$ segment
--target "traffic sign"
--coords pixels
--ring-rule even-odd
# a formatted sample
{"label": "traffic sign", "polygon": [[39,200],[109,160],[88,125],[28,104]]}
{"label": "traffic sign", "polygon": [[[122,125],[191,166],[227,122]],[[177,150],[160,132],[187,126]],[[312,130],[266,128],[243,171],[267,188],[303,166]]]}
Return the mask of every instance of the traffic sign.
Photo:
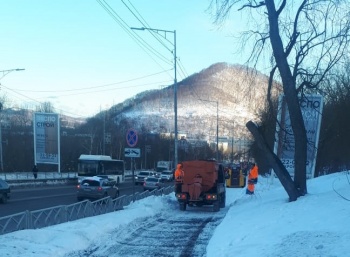
{"label": "traffic sign", "polygon": [[138,141],[138,136],[136,130],[132,129],[129,129],[126,135],[126,140],[129,147],[133,147],[136,146],[136,145]]}
{"label": "traffic sign", "polygon": [[125,157],[140,157],[141,152],[139,148],[125,148],[124,151]]}

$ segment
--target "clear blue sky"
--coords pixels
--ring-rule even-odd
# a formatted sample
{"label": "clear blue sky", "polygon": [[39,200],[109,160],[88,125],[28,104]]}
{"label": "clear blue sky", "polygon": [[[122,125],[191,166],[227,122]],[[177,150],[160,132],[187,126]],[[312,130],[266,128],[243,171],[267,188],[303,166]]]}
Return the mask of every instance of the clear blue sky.
{"label": "clear blue sky", "polygon": [[[244,63],[245,59],[240,59],[234,44],[237,33],[234,29],[243,27],[239,22],[243,19],[231,15],[231,19],[222,27],[213,24],[213,17],[206,11],[210,4],[210,0],[131,0],[105,1],[111,8],[114,18],[95,0],[63,0],[57,1],[29,0],[13,0],[0,2],[1,35],[0,48],[0,71],[24,67],[25,71],[12,72],[4,76],[0,72],[1,96],[6,96],[5,107],[15,106],[33,108],[41,102],[50,101],[58,112],[75,116],[91,116],[140,92],[150,89],[158,89],[162,86],[172,84],[174,79],[173,60],[173,32],[165,35],[171,41],[163,45],[146,31],[138,31],[127,29],[131,27],[142,27],[146,25],[152,28],[172,31],[176,30],[176,43],[178,62],[178,81],[217,62]],[[141,48],[140,44],[149,44]],[[147,48],[156,53],[151,53]],[[143,19],[143,24],[139,21]]]}

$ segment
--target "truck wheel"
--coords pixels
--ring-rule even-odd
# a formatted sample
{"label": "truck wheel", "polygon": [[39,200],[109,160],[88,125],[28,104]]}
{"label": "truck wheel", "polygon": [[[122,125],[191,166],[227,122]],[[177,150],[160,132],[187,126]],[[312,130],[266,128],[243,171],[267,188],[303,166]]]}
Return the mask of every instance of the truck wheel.
{"label": "truck wheel", "polygon": [[220,202],[219,201],[215,201],[213,204],[213,212],[218,212],[220,209]]}
{"label": "truck wheel", "polygon": [[186,209],[186,203],[185,202],[181,202],[179,205],[181,211],[185,211]]}

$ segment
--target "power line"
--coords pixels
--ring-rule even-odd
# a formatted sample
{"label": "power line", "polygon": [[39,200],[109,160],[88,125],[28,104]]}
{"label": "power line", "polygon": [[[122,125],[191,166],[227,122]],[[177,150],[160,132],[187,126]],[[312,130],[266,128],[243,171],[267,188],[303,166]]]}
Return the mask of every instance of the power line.
{"label": "power line", "polygon": [[149,55],[152,60],[163,69],[165,69],[148,53],[151,53],[157,57],[164,62],[169,64],[169,60],[161,54],[144,40],[138,35],[135,33],[130,31],[129,26],[113,9],[110,5],[109,5],[103,0],[96,0],[101,6],[118,24],[132,39],[133,40],[145,51],[147,55]]}
{"label": "power line", "polygon": [[[122,0],[123,3],[137,20],[144,26],[142,27],[151,27],[145,20],[137,10],[131,3],[132,2],[128,1],[130,4],[140,17],[140,18],[134,13],[126,3]],[[162,45],[170,52],[172,52],[172,51],[163,41],[163,37],[161,37],[155,32],[151,30],[148,30],[149,33]],[[171,43],[168,39],[167,41],[170,43]],[[143,21],[140,20],[142,19]]]}
{"label": "power line", "polygon": [[[159,81],[155,82],[147,83],[136,85],[130,86],[130,85],[122,87],[109,89],[99,90],[90,91],[86,92],[78,92],[70,94],[55,95],[55,97],[61,97],[78,95],[82,95],[87,94],[104,92],[108,91],[119,90],[127,88],[133,88],[146,86],[153,85],[158,85],[164,83],[168,83],[172,82],[171,80],[168,80],[164,81]],[[25,95],[18,92],[16,92],[16,90],[11,89],[3,85],[1,85],[5,88],[24,97],[38,102],[38,101],[31,98]],[[55,91],[52,91],[48,93],[55,93]],[[32,92],[39,92],[37,91],[29,91]],[[42,92],[47,92],[45,91],[44,91]],[[44,96],[43,98],[45,98]]]}
{"label": "power line", "polygon": [[[16,95],[14,97],[20,100],[24,100],[22,99],[24,98],[28,99],[34,102],[39,104],[40,105],[44,103],[42,102],[41,102],[35,99],[23,94],[16,92],[16,91],[9,88],[3,85],[1,85],[5,88],[15,94],[19,95],[23,97],[23,98],[16,97]],[[64,113],[79,117],[84,117],[84,116],[74,113],[64,110],[63,110],[55,107],[53,108],[61,113]]]}
{"label": "power line", "polygon": [[118,90],[128,88],[133,88],[146,86],[153,85],[159,85],[161,83],[169,83],[172,81],[169,80],[165,81],[160,81],[148,83],[137,85],[130,86],[126,86],[122,87],[109,89],[99,90],[84,92],[80,92],[69,94],[55,96],[60,97],[67,96],[80,95],[93,93],[97,93],[109,91]]}
{"label": "power line", "polygon": [[[12,89],[14,90],[22,92],[28,92],[47,93],[67,92],[72,92],[76,91],[87,90],[91,89],[107,87],[117,85],[123,84],[134,81],[146,78],[160,74],[171,70],[173,69],[169,69],[169,70],[159,72],[143,76],[118,82],[108,84],[104,85],[95,86],[82,88],[73,89],[65,90],[37,90],[17,89]],[[121,89],[125,88],[126,87],[121,87]],[[112,89],[110,90],[116,90],[114,89],[116,88]],[[132,87],[136,87],[134,86],[129,86]],[[97,92],[99,91],[95,91],[93,92]]]}
{"label": "power line", "polygon": [[[137,33],[131,30],[132,34],[128,29],[130,27],[116,12],[105,0],[96,0],[106,11],[122,28],[132,39],[132,40],[136,42],[146,54],[148,54],[155,63],[164,69],[150,54],[150,53],[165,62],[169,65],[172,63],[158,51],[155,49],[147,42]],[[122,2],[128,10],[136,19],[143,27],[151,27],[132,3],[128,0],[127,1],[122,0]],[[161,36],[158,32],[151,30],[147,31],[164,47],[170,52],[172,53],[173,50],[169,48],[167,44],[165,44],[165,39],[169,44],[173,43],[165,37],[167,36]],[[182,64],[180,64],[180,70],[184,78],[188,76]]]}
{"label": "power line", "polygon": [[189,76],[185,69],[185,68],[182,63],[180,59],[178,59],[178,63],[179,65],[178,66],[183,75],[183,78],[187,78]]}

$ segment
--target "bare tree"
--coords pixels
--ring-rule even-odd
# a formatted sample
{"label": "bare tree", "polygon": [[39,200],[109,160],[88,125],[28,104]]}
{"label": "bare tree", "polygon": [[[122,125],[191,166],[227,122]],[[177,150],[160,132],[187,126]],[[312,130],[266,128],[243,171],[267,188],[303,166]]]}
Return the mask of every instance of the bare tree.
{"label": "bare tree", "polygon": [[32,117],[32,112],[27,108],[23,108],[25,109],[20,109],[13,114],[10,118],[11,118],[11,125],[14,125],[22,128],[23,129],[32,128],[32,123],[31,125]]}
{"label": "bare tree", "polygon": [[[231,11],[233,7],[237,7],[238,11],[244,12],[258,22],[254,28],[244,33],[245,40],[252,39],[252,51],[247,62],[253,62],[255,67],[268,50],[270,54],[270,73],[269,88],[267,94],[268,102],[270,99],[272,84],[275,79],[282,81],[283,89],[290,116],[295,142],[295,169],[294,186],[290,187],[291,180],[285,178],[286,173],[275,171],[280,180],[287,181],[284,187],[288,193],[291,201],[296,200],[298,196],[307,194],[306,177],[307,143],[306,132],[298,97],[307,92],[316,92],[328,72],[348,53],[349,35],[349,2],[345,0],[267,0],[263,1],[247,0],[212,0],[212,7],[216,7],[215,17],[217,22],[223,21]],[[274,158],[269,158],[275,163],[270,163],[274,168],[278,167],[282,170],[281,163],[277,165]],[[254,135],[255,139],[258,131],[251,123],[247,127],[255,131]],[[296,190],[298,194],[294,195]]]}
{"label": "bare tree", "polygon": [[37,112],[48,113],[55,113],[55,109],[52,103],[50,102],[44,102],[42,103],[38,106],[36,107],[37,111]]}

